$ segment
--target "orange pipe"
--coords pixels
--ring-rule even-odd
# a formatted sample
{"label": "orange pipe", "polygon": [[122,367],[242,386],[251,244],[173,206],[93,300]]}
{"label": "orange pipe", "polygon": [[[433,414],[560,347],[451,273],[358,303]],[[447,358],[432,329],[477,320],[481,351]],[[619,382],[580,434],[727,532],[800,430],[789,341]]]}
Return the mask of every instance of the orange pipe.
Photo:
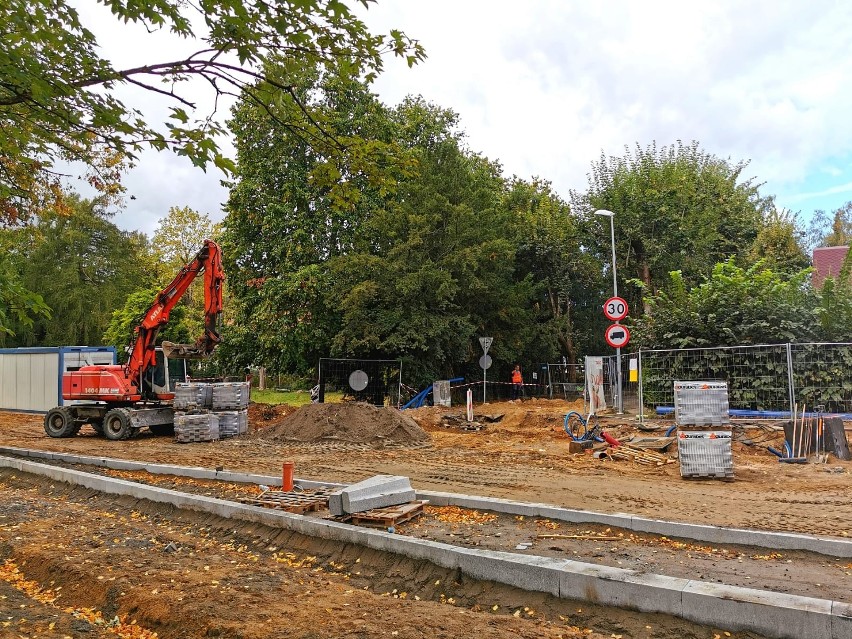
{"label": "orange pipe", "polygon": [[294,475],[294,462],[284,462],[282,469],[282,491],[287,492],[294,490],[294,483],[293,479]]}

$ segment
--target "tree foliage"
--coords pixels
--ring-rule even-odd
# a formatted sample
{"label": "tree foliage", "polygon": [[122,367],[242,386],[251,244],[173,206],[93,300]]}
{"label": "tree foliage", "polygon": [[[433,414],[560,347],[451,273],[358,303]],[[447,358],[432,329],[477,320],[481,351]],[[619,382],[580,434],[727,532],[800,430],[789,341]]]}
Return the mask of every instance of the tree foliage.
{"label": "tree foliage", "polygon": [[505,207],[505,184],[499,165],[464,148],[454,112],[410,97],[392,112],[400,145],[410,149],[416,159],[416,171],[400,183],[397,193],[365,223],[365,231],[374,243],[369,249],[342,256],[333,261],[336,301],[342,312],[341,323],[331,347],[339,355],[366,357],[401,356],[407,371],[418,381],[475,370],[480,349],[475,337],[487,334],[495,337],[494,356],[507,363],[528,355],[536,327],[532,305],[534,284],[516,271],[515,251],[522,219]]}
{"label": "tree foliage", "polygon": [[14,327],[31,328],[36,318],[40,317],[50,319],[50,309],[45,303],[43,297],[25,287],[15,266],[9,258],[12,253],[6,253],[4,249],[0,254],[0,345],[5,345],[7,340],[16,336]]}
{"label": "tree foliage", "polygon": [[510,183],[504,203],[518,219],[520,228],[516,256],[517,272],[528,274],[537,285],[533,308],[538,332],[537,342],[541,348],[536,359],[547,362],[556,353],[565,356],[568,363],[574,364],[599,341],[604,329],[601,307],[604,298],[610,294],[602,288],[601,263],[587,247],[590,236],[590,222],[573,214],[568,204],[555,193],[548,182],[536,179],[530,182],[514,178]]}
{"label": "tree foliage", "polygon": [[810,268],[792,274],[774,271],[761,262],[746,268],[737,266],[732,258],[716,265],[710,277],[697,286],[689,287],[679,272],[670,273],[671,283],[667,290],[649,299],[651,313],[634,322],[636,341],[644,348],[681,348],[820,341],[833,342],[852,341],[852,285],[848,276],[852,271],[852,259],[847,259],[838,279],[828,278],[820,291],[810,287]]}
{"label": "tree foliage", "polygon": [[[766,202],[758,193],[758,184],[741,176],[748,163],[733,163],[716,157],[702,150],[697,142],[658,147],[655,143],[643,148],[637,144],[633,152],[626,148],[624,157],[602,157],[592,166],[587,193],[573,193],[572,206],[576,213],[590,215],[596,208],[614,212],[618,276],[624,280],[635,279],[642,287],[631,297],[640,302],[643,295],[653,295],[665,284],[669,272],[679,270],[687,284],[697,283],[712,270],[714,264],[731,256],[742,256],[748,251],[757,236]],[[599,249],[609,248],[603,223],[594,245]],[[632,304],[638,312],[642,304]]]}
{"label": "tree foliage", "polygon": [[[102,339],[102,344],[114,346],[118,355],[119,363],[127,360],[127,348],[135,338],[134,330],[139,324],[161,290],[159,286],[150,286],[133,292],[129,294],[121,307],[117,308],[112,312],[103,334]],[[166,340],[178,343],[190,343],[197,333],[191,333],[187,325],[187,306],[179,304],[171,310],[169,323],[164,326],[158,334],[158,342]]]}
{"label": "tree foliage", "polygon": [[787,210],[779,210],[773,204],[765,212],[760,227],[754,240],[745,257],[746,263],[753,264],[762,261],[767,267],[780,272],[796,272],[809,267],[811,262],[803,242],[805,234],[795,214]]}
{"label": "tree foliage", "polygon": [[150,279],[143,266],[147,247],[146,238],[140,234],[123,232],[108,220],[97,202],[69,196],[65,205],[71,214],[45,211],[32,226],[14,230],[18,249],[14,252],[16,268],[23,286],[41,296],[51,311],[50,315],[40,315],[22,325],[16,324],[13,345],[38,345],[99,344],[114,309],[123,304],[128,294]]}
{"label": "tree foliage", "polygon": [[[81,162],[90,168],[89,182],[114,195],[125,157],[132,161],[144,147],[174,151],[203,168],[212,164],[229,171],[234,165],[222,154],[215,139],[225,131],[216,112],[219,97],[242,95],[266,109],[283,99],[299,100],[297,79],[286,75],[257,84],[264,75],[264,61],[274,55],[294,55],[311,67],[329,65],[353,77],[373,78],[382,68],[384,54],[403,56],[411,66],[425,55],[420,45],[396,29],[385,35],[373,35],[342,0],[224,0],[202,3],[162,0],[139,1],[103,0],[117,22],[134,23],[150,31],[170,31],[196,50],[173,59],[146,59],[136,66],[119,69],[102,55],[96,35],[84,24],[74,6],[64,0],[9,0],[0,5],[0,155],[0,222],[24,218],[51,202],[62,202],[59,175],[54,168],[57,160]],[[139,109],[118,99],[118,87],[135,86],[170,101],[170,119],[163,125],[147,120]],[[327,139],[327,133],[313,121],[301,119],[281,121],[307,139]],[[212,113],[196,109],[200,83],[211,91]],[[328,148],[344,155],[350,152],[343,141],[334,141]]]}

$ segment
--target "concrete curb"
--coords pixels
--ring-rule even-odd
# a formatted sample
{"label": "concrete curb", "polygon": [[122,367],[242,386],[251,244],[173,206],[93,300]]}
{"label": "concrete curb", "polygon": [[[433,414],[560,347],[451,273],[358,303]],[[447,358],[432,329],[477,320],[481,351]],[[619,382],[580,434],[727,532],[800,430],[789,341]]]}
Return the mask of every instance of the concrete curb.
{"label": "concrete curb", "polygon": [[546,592],[558,597],[655,613],[666,613],[711,626],[750,631],[781,639],[811,638],[852,639],[852,604],[682,579],[572,561],[452,546],[444,543],[405,537],[335,522],[275,511],[218,499],[188,494],[40,463],[0,456],[0,466],[108,493],[169,504],[186,509],[283,528],[309,536],[354,544],[430,562],[445,568],[458,569],[473,578],[501,583],[531,591]]}
{"label": "concrete curb", "polygon": [[[540,517],[573,523],[592,523],[622,528],[636,532],[688,539],[709,543],[742,545],[779,550],[802,550],[839,558],[852,558],[852,539],[848,539],[684,523],[653,519],[622,513],[611,514],[557,507],[552,505],[433,491],[416,491],[416,499],[424,499],[437,506],[450,505],[531,517]],[[123,470],[144,470],[157,474],[171,474],[202,479],[212,479],[239,483],[272,484],[280,481],[280,477],[205,469],[200,467],[187,467],[35,450],[0,446],[0,454],[6,454],[92,465]],[[315,488],[323,486],[348,486],[344,484],[297,479],[294,483],[303,488]]]}

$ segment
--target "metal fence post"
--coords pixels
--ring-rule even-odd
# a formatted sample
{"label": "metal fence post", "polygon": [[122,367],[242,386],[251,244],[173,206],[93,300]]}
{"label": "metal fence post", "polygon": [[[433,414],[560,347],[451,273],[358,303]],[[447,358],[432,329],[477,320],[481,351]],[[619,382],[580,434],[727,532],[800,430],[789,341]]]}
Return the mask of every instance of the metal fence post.
{"label": "metal fence post", "polygon": [[639,412],[639,425],[644,426],[644,411],[642,369],[642,352],[640,347],[638,354],[638,360],[637,364],[638,370],[638,390]]}
{"label": "metal fence post", "polygon": [[788,342],[786,345],[787,369],[789,394],[789,404],[791,419],[795,419],[794,411],[795,405],[795,386],[793,374],[793,368],[791,344]]}

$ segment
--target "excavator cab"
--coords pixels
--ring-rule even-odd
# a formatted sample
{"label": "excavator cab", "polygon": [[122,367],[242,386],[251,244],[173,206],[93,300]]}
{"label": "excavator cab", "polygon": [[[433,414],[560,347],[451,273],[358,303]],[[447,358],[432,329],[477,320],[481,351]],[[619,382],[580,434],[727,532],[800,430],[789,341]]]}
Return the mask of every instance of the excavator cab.
{"label": "excavator cab", "polygon": [[152,399],[167,400],[173,398],[176,383],[188,381],[190,372],[186,359],[170,357],[165,348],[157,347],[154,362],[145,373],[143,380],[143,395],[147,398]]}

